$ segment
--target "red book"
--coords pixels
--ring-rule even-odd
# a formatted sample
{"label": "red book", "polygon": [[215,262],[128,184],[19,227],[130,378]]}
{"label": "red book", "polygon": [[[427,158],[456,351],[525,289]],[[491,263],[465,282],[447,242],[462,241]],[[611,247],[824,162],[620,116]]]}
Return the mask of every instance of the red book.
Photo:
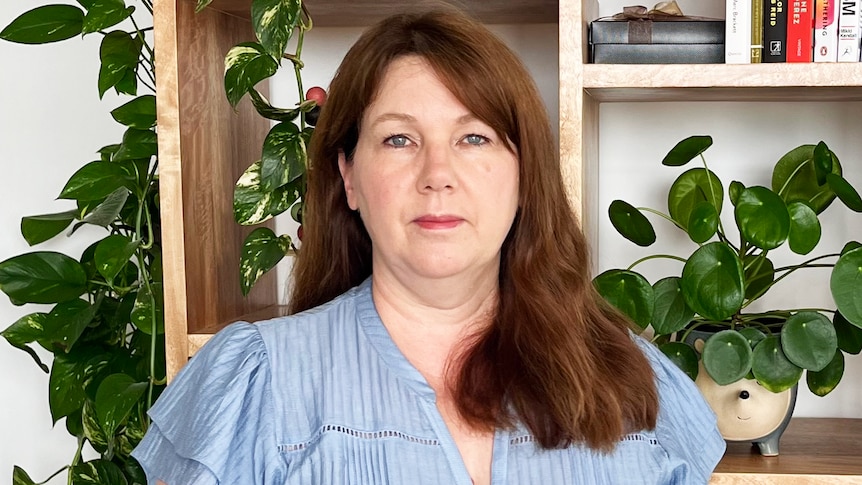
{"label": "red book", "polygon": [[787,18],[787,35],[786,62],[812,62],[813,58],[812,44],[813,28],[813,0],[790,0],[790,6]]}

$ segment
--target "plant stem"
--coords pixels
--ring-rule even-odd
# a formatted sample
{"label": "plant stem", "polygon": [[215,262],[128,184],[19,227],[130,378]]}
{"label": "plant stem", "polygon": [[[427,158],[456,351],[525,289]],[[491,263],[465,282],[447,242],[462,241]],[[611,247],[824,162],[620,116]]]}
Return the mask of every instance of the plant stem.
{"label": "plant stem", "polygon": [[[299,98],[300,102],[304,101],[305,94],[302,81],[301,73],[301,56],[304,39],[305,30],[304,25],[300,25],[298,34],[296,50],[294,56],[294,58],[300,61],[300,62],[293,62],[293,65],[299,93]],[[304,130],[306,126],[304,117],[300,115],[300,130]]]}
{"label": "plant stem", "polygon": [[[713,199],[715,191],[710,175],[711,173],[708,167],[705,157],[701,151],[700,156],[704,169],[706,173],[707,182],[709,186],[710,192],[708,199]],[[711,200],[710,202],[716,210],[717,214],[718,232],[720,233],[724,233],[723,225],[721,219],[721,215],[715,203]]]}
{"label": "plant stem", "polygon": [[668,259],[673,259],[685,263],[688,261],[685,259],[674,255],[660,254],[652,255],[641,258],[636,261],[629,266],[627,270],[631,270],[637,265],[648,260],[661,258]]}
{"label": "plant stem", "polygon": [[71,464],[69,465],[70,471],[67,478],[67,484],[72,485],[72,477],[71,468],[73,468],[80,462],[84,441],[84,436],[80,434],[77,438],[78,444],[76,452]]}
{"label": "plant stem", "polygon": [[814,267],[829,267],[835,265],[815,265],[809,264],[815,261],[829,257],[833,257],[840,256],[840,254],[829,254],[827,255],[819,256],[806,261],[798,265],[779,268],[775,270],[776,272],[781,271],[787,271],[767,285],[746,302],[742,305],[741,309],[743,309],[756,300],[779,282],[794,272],[800,269]]}
{"label": "plant stem", "polygon": [[49,482],[55,477],[64,471],[70,468],[70,467],[71,466],[67,465],[61,468],[48,477],[45,481],[41,482],[36,485],[43,485]]}
{"label": "plant stem", "polygon": [[668,215],[656,210],[646,207],[639,207],[636,209],[643,211],[652,213],[657,215],[667,220],[673,224],[679,229],[684,231],[685,229]]}

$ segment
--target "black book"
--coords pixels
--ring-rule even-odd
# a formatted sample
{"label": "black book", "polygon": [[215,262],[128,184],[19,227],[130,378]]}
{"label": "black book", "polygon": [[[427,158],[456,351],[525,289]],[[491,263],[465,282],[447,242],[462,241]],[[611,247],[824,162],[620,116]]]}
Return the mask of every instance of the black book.
{"label": "black book", "polygon": [[762,51],[761,62],[768,63],[781,63],[786,62],[787,34],[787,11],[789,0],[754,0],[757,1],[763,1],[763,47]]}

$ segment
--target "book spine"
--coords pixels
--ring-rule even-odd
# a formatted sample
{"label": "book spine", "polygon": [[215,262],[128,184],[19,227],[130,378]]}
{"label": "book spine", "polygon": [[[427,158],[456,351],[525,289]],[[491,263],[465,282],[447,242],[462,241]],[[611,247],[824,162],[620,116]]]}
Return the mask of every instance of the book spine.
{"label": "book spine", "polygon": [[838,25],[838,62],[858,62],[860,55],[860,39],[859,30],[862,13],[862,9],[860,9],[860,0],[839,0]]}
{"label": "book spine", "polygon": [[812,62],[812,30],[813,26],[812,17],[812,9],[811,0],[790,0],[790,8],[788,12],[786,56],[786,62]]}
{"label": "book spine", "polygon": [[751,32],[750,51],[751,63],[761,63],[762,58],[763,36],[763,29],[764,7],[763,0],[751,0]]}
{"label": "book spine", "polygon": [[746,64],[751,62],[751,4],[752,0],[726,0],[726,10],[725,63],[730,64]]}
{"label": "book spine", "polygon": [[836,8],[836,0],[815,0],[814,27],[813,60],[816,62],[837,62],[837,50],[838,36]]}
{"label": "book spine", "polygon": [[786,61],[787,29],[787,12],[785,0],[763,0],[764,8],[763,49],[762,58],[762,62],[771,63],[782,63]]}

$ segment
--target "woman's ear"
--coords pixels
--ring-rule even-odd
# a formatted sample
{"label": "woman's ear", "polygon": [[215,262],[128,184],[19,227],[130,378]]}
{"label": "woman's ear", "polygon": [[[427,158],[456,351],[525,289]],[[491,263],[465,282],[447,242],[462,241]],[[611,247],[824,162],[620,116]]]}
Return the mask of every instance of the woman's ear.
{"label": "woman's ear", "polygon": [[339,150],[338,155],[338,166],[344,184],[344,188],[348,205],[353,210],[358,210],[358,205],[353,178],[353,163],[347,160],[343,151]]}

